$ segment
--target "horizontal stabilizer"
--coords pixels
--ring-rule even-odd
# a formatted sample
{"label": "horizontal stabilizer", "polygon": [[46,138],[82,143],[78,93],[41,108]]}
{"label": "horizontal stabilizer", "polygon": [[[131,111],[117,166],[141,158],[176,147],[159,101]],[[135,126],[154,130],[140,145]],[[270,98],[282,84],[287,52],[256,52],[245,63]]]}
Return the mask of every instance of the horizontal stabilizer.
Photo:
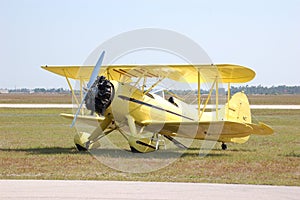
{"label": "horizontal stabilizer", "polygon": [[249,127],[250,125],[253,129],[252,134],[257,135],[270,135],[274,133],[274,130],[270,127],[267,125],[263,123],[259,122],[259,124],[249,124]]}
{"label": "horizontal stabilizer", "polygon": [[241,144],[245,143],[249,140],[250,136],[245,136],[247,137],[233,138],[222,138],[222,142],[229,142]]}

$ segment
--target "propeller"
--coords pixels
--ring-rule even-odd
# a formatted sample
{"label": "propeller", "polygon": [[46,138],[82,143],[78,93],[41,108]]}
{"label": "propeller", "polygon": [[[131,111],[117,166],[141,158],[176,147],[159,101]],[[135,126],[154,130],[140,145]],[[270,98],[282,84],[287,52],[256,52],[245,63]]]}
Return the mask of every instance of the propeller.
{"label": "propeller", "polygon": [[74,126],[78,115],[81,109],[86,98],[88,93],[91,89],[95,82],[99,73],[102,63],[104,57],[105,51],[103,51],[100,56],[96,64],[90,77],[90,79],[87,85],[86,92],[78,109],[76,113],[72,122],[71,127],[73,127]]}

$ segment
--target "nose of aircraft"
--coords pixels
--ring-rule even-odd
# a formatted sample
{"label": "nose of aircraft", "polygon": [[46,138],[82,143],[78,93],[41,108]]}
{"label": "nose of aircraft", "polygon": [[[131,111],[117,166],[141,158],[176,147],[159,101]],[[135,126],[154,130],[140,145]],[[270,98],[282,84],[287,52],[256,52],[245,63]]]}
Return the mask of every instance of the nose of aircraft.
{"label": "nose of aircraft", "polygon": [[103,76],[99,76],[101,77],[97,77],[97,79],[95,83],[91,89],[88,93],[85,102],[86,108],[91,111],[92,116],[95,111],[98,115],[104,116],[106,110],[110,105],[114,97],[115,93],[115,89],[114,84]]}
{"label": "nose of aircraft", "polygon": [[97,87],[95,98],[95,112],[100,115],[104,116],[104,114],[106,110],[110,105],[114,97],[115,92],[114,85],[108,80],[103,76],[101,76],[100,78],[99,76],[98,82],[96,87]]}

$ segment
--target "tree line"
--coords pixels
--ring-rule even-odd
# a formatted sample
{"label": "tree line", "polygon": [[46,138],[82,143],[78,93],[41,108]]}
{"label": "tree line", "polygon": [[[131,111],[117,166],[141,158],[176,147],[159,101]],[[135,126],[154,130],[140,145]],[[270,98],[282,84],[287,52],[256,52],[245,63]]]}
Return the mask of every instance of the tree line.
{"label": "tree line", "polygon": [[[231,86],[231,95],[242,91],[246,94],[261,95],[271,95],[290,94],[300,94],[300,86],[289,86],[283,85],[279,86],[265,87],[260,85],[258,86],[251,86],[245,85],[247,86],[242,86],[234,87],[236,86]],[[187,95],[192,93],[197,94],[197,90],[193,91],[189,90],[171,90],[172,93],[179,95]],[[227,88],[219,88],[219,94],[223,94],[227,93]],[[208,94],[210,90],[202,90],[201,88],[201,94]],[[213,90],[212,94],[215,94],[215,90]]]}
{"label": "tree line", "polygon": [[261,94],[267,95],[286,94],[300,94],[300,86],[289,86],[283,85],[279,86],[265,87],[260,85],[256,86],[251,86],[245,85],[247,86],[231,87],[231,93],[233,93],[233,94],[240,91],[244,91],[247,94],[258,94],[263,95]]}
{"label": "tree line", "polygon": [[[233,94],[237,92],[243,91],[247,94],[266,95],[289,94],[300,94],[300,86],[287,86],[285,85],[268,87],[259,85],[257,86],[251,86],[245,85],[247,86],[242,86],[234,87],[236,86],[231,86],[231,94]],[[70,93],[70,89],[58,88],[52,88],[48,89],[44,88],[38,88],[32,89],[22,88],[20,89],[8,89],[9,93]],[[197,94],[197,91],[185,90],[168,90],[173,93],[181,95],[193,93]],[[202,90],[201,88],[201,93],[203,94],[207,94],[210,92],[207,90]],[[220,93],[224,93],[227,92],[224,88],[220,88]]]}
{"label": "tree line", "polygon": [[19,89],[8,89],[9,93],[70,93],[70,90],[69,89],[59,88],[52,88],[48,89],[42,88],[37,88],[31,89],[25,88],[21,88]]}

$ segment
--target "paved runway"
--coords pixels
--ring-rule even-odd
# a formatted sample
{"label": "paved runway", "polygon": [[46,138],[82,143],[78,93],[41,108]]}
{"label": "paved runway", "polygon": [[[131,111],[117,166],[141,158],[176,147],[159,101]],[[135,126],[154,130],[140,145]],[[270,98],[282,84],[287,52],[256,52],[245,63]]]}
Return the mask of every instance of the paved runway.
{"label": "paved runway", "polygon": [[138,200],[142,199],[149,200],[165,200],[170,199],[174,200],[197,199],[214,200],[218,199],[241,200],[241,199],[246,200],[298,200],[300,196],[300,187],[272,186],[244,185],[220,184],[188,183],[176,183],[140,182],[134,182],[102,181],[61,181],[39,180],[0,180],[0,199],[41,199],[45,200],[50,199],[87,199],[116,200]]}

